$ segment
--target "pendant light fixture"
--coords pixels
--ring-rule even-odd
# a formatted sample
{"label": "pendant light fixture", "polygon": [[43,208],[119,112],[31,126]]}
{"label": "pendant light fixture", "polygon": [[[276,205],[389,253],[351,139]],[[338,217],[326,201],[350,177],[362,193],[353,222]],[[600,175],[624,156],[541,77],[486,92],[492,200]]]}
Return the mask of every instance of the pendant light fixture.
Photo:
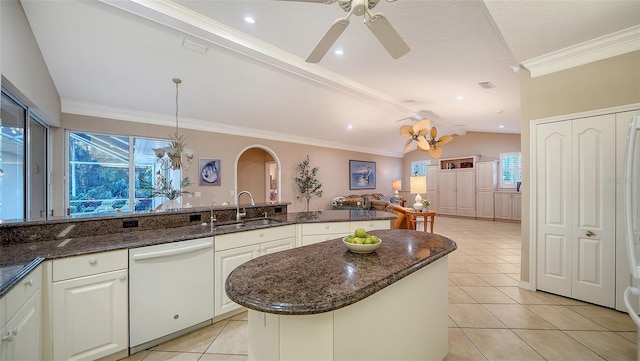
{"label": "pendant light fixture", "polygon": [[[179,135],[179,121],[178,117],[179,101],[179,84],[183,81],[177,77],[172,79],[176,87],[176,110],[175,114],[176,124],[175,134],[170,136],[171,146],[162,148],[157,148],[153,149],[163,170],[171,169],[172,170],[188,169],[193,161],[194,155],[194,151],[185,147],[186,145],[185,141],[186,137],[183,135]],[[183,162],[183,155],[184,153],[185,162]]]}

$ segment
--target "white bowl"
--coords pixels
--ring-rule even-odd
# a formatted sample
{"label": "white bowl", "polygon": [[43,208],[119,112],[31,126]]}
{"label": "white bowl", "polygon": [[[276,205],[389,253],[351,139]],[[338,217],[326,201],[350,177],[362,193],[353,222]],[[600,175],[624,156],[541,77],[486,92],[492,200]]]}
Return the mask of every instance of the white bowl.
{"label": "white bowl", "polygon": [[351,252],[358,253],[370,253],[374,251],[379,247],[382,242],[382,240],[379,242],[375,244],[358,244],[350,243],[345,241],[346,237],[345,236],[342,240],[345,245]]}

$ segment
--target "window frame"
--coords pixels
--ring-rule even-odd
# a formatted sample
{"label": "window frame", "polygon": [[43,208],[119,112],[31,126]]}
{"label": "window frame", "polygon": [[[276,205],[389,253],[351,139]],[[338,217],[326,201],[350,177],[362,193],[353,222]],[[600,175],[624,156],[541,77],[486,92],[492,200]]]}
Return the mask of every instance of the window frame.
{"label": "window frame", "polygon": [[[508,189],[510,190],[518,188],[518,183],[522,182],[522,152],[507,152],[499,154],[499,189]],[[513,179],[513,183],[505,183],[505,171],[512,171],[514,174]],[[514,157],[513,164],[515,165],[512,167],[505,168],[505,163],[506,163],[504,159],[510,157]]]}
{"label": "window frame", "polygon": [[[81,217],[84,215],[80,212],[71,214],[71,197],[70,193],[71,181],[70,169],[71,165],[70,153],[71,141],[71,134],[75,133],[99,136],[128,138],[128,187],[128,194],[127,205],[135,205],[136,198],[136,180],[135,176],[137,167],[146,166],[150,164],[136,164],[135,151],[136,140],[141,140],[163,144],[160,146],[170,146],[171,139],[166,139],[113,133],[88,130],[65,129],[65,172],[64,199],[65,215],[68,217]],[[162,173],[164,177],[173,178],[167,173],[172,172],[178,172],[177,178],[182,180],[182,170],[169,170],[161,169]],[[162,197],[152,197],[152,211],[166,200]],[[156,167],[161,167],[157,164],[154,153],[154,160],[152,164],[156,163]],[[134,212],[134,208],[131,206],[127,212]]]}

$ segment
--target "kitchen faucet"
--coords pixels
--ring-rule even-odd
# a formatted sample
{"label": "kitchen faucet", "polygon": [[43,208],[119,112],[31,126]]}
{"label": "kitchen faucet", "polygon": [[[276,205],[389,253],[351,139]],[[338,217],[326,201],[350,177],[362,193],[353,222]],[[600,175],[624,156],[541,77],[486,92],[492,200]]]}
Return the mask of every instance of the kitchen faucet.
{"label": "kitchen faucet", "polygon": [[255,206],[255,202],[252,194],[248,191],[242,191],[237,194],[236,203],[237,212],[236,213],[236,222],[240,222],[242,218],[246,216],[246,209],[247,208],[243,207],[243,211],[241,214],[239,204],[240,196],[243,194],[248,194],[250,198],[250,202],[252,206]]}
{"label": "kitchen faucet", "polygon": [[210,227],[212,232],[215,229],[214,222],[218,221],[217,220],[214,212],[214,208],[213,208],[217,203],[216,201],[212,201],[211,205],[210,218]]}

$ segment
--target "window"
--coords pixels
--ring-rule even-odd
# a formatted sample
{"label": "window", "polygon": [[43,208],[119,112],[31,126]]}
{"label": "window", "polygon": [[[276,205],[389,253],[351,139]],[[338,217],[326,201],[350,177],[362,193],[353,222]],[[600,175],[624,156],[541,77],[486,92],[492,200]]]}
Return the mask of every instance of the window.
{"label": "window", "polygon": [[43,120],[20,99],[12,94],[7,89],[3,88],[1,93],[0,118],[0,220],[44,219],[47,217],[48,190],[47,186],[48,172],[48,129]]}
{"label": "window", "polygon": [[117,212],[142,211],[151,211],[163,203],[164,199],[150,198],[150,191],[141,187],[140,179],[152,185],[157,176],[173,181],[174,186],[179,184],[181,174],[179,170],[162,169],[152,149],[171,145],[169,141],[143,138],[136,138],[129,136],[74,132],[68,132],[69,155],[68,196],[67,214],[74,216]]}
{"label": "window", "polygon": [[520,152],[514,152],[510,153],[500,153],[500,188],[507,188],[516,189],[518,184],[522,181],[522,157]]}

